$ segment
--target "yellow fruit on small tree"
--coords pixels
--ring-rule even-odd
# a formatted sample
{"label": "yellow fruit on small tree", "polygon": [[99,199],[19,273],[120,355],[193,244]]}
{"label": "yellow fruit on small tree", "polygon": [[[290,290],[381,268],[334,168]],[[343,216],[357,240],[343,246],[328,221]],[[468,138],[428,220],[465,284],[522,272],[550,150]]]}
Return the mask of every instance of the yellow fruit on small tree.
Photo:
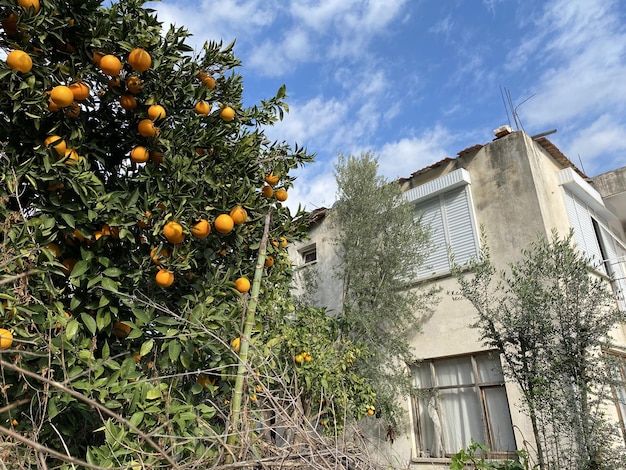
{"label": "yellow fruit on small tree", "polygon": [[98,65],[102,72],[112,77],[118,76],[122,68],[121,62],[118,58],[110,54],[105,55],[99,60]]}
{"label": "yellow fruit on small tree", "polygon": [[370,407],[367,411],[367,414],[371,416],[374,415],[375,411],[372,409]]}
{"label": "yellow fruit on small tree", "polygon": [[216,82],[214,78],[210,76],[205,76],[207,77],[202,78],[202,82],[204,86],[211,90],[215,88]]}
{"label": "yellow fruit on small tree", "polygon": [[211,107],[207,102],[203,101],[199,101],[195,106],[195,110],[197,114],[203,115],[207,115],[210,113]]}
{"label": "yellow fruit on small tree", "polygon": [[18,30],[17,25],[19,18],[15,13],[10,13],[7,17],[1,20],[1,23],[5,31],[8,36],[13,36],[17,35]]}
{"label": "yellow fruit on small tree", "polygon": [[74,101],[74,95],[72,91],[69,87],[63,85],[59,85],[54,87],[50,93],[50,98],[58,107],[63,108],[70,106]]}
{"label": "yellow fruit on small tree", "polygon": [[247,293],[250,289],[251,285],[249,280],[248,279],[244,277],[239,277],[235,282],[235,289],[241,293]]}
{"label": "yellow fruit on small tree", "polygon": [[183,227],[178,222],[174,221],[169,221],[171,222],[166,223],[163,229],[164,235],[169,242],[175,244],[179,244],[183,242],[184,238]]}
{"label": "yellow fruit on small tree", "polygon": [[24,73],[28,73],[32,68],[32,59],[28,54],[23,51],[19,50],[12,50],[7,56],[6,61],[8,66],[13,70],[18,71]]}
{"label": "yellow fruit on small tree", "polygon": [[271,198],[272,197],[274,193],[273,189],[270,185],[267,185],[263,186],[261,193],[263,197],[267,198]]}
{"label": "yellow fruit on small tree", "polygon": [[151,151],[149,155],[150,160],[154,163],[159,164],[163,162],[164,158],[164,156],[162,152],[158,151]]}
{"label": "yellow fruit on small tree", "polygon": [[201,219],[193,225],[191,229],[192,235],[197,238],[206,238],[210,234],[211,228],[210,224],[206,219]]}
{"label": "yellow fruit on small tree", "polygon": [[141,79],[139,77],[135,76],[131,76],[127,78],[126,82],[126,86],[127,90],[133,94],[137,94],[141,92],[141,90],[143,87],[143,83]]}
{"label": "yellow fruit on small tree", "polygon": [[277,200],[283,202],[287,200],[288,196],[288,194],[286,190],[281,188],[275,191],[275,196]]}
{"label": "yellow fruit on small tree", "polygon": [[128,59],[129,63],[134,70],[138,72],[143,72],[149,69],[151,65],[152,61],[150,54],[145,50],[140,48],[136,48],[130,52]]}
{"label": "yellow fruit on small tree", "polygon": [[80,157],[77,152],[73,149],[67,148],[64,153],[65,161],[66,164],[69,165],[74,166],[80,161]]}
{"label": "yellow fruit on small tree", "polygon": [[235,116],[235,110],[228,106],[224,108],[223,108],[220,114],[221,117],[224,121],[229,122],[233,120]]}
{"label": "yellow fruit on small tree", "polygon": [[170,251],[165,248],[161,248],[159,252],[159,247],[153,247],[150,253],[150,257],[153,263],[157,265],[161,265],[161,258],[164,257],[166,258],[170,256]]}
{"label": "yellow fruit on small tree", "polygon": [[0,328],[0,349],[7,349],[11,347],[13,342],[13,337],[12,332],[4,328]]}
{"label": "yellow fruit on small tree", "polygon": [[234,222],[232,218],[229,214],[221,214],[216,218],[214,222],[214,226],[217,231],[222,234],[226,234],[232,231],[234,227]]}
{"label": "yellow fruit on small tree", "polygon": [[136,146],[131,150],[130,157],[133,162],[138,163],[143,163],[149,161],[149,151],[143,146]]}
{"label": "yellow fruit on small tree", "polygon": [[28,10],[33,7],[35,13],[37,13],[40,9],[40,1],[38,0],[18,0],[17,2],[19,6],[23,7],[24,9]]}
{"label": "yellow fruit on small tree", "polygon": [[144,137],[154,137],[158,134],[159,130],[154,124],[154,122],[150,119],[142,119],[138,125],[138,132]]}
{"label": "yellow fruit on small tree", "polygon": [[66,143],[60,136],[56,135],[50,135],[44,140],[44,144],[48,147],[52,147],[56,152],[60,156],[64,155],[67,148]]}
{"label": "yellow fruit on small tree", "polygon": [[124,109],[128,110],[132,110],[136,108],[137,107],[137,103],[136,99],[133,95],[129,94],[125,94],[120,97],[120,104]]}
{"label": "yellow fruit on small tree", "polygon": [[304,358],[302,354],[297,354],[294,358],[295,362],[298,364],[302,364]]}
{"label": "yellow fruit on small tree", "polygon": [[280,179],[280,176],[270,173],[265,176],[265,180],[269,185],[273,186],[277,184]]}
{"label": "yellow fruit on small tree", "polygon": [[72,118],[76,118],[80,115],[81,109],[78,103],[74,101],[67,107],[65,113],[68,117]]}
{"label": "yellow fruit on small tree", "polygon": [[156,282],[160,287],[165,288],[169,287],[173,284],[174,280],[174,274],[166,269],[160,269],[156,276]]}
{"label": "yellow fruit on small tree", "polygon": [[245,209],[241,206],[237,206],[231,210],[229,215],[233,220],[234,224],[242,224],[246,222],[247,218],[247,213]]}
{"label": "yellow fruit on small tree", "polygon": [[162,105],[151,105],[148,109],[147,113],[149,118],[152,120],[162,119],[166,117],[166,112]]}
{"label": "yellow fruit on small tree", "polygon": [[75,101],[80,101],[84,100],[88,98],[90,94],[90,89],[85,83],[81,82],[75,82],[77,83],[72,83],[69,87],[73,94]]}
{"label": "yellow fruit on small tree", "polygon": [[238,353],[240,351],[241,341],[240,337],[236,337],[231,341],[231,345],[234,351]]}
{"label": "yellow fruit on small tree", "polygon": [[126,337],[130,333],[131,327],[128,325],[124,323],[118,321],[113,324],[113,333],[116,337],[121,339]]}
{"label": "yellow fruit on small tree", "polygon": [[264,265],[267,268],[272,267],[274,263],[274,259],[272,256],[268,255],[265,260]]}

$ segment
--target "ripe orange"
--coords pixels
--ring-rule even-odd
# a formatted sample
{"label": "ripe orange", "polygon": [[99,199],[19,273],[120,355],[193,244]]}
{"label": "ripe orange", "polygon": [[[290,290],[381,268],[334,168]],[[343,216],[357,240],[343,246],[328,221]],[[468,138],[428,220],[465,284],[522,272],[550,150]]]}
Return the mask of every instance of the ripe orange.
{"label": "ripe orange", "polygon": [[157,283],[160,287],[165,288],[169,287],[173,284],[174,280],[174,274],[166,269],[160,269],[155,278]]}
{"label": "ripe orange", "polygon": [[12,332],[4,328],[0,328],[0,349],[7,349],[11,347],[13,342],[13,337]]}
{"label": "ripe orange", "polygon": [[131,160],[136,163],[143,163],[148,161],[149,157],[149,151],[145,147],[141,146],[136,146],[131,150],[130,155]]}
{"label": "ripe orange", "polygon": [[221,214],[216,218],[214,222],[214,226],[217,231],[222,234],[226,234],[232,231],[234,227],[234,222],[232,218],[229,214]]}
{"label": "ripe orange", "polygon": [[126,87],[131,93],[136,94],[140,93],[140,92],[143,87],[143,83],[141,79],[139,77],[135,76],[130,76],[126,81]]}
{"label": "ripe orange", "polygon": [[89,97],[90,91],[89,87],[85,83],[81,82],[74,82],[69,87],[73,94],[75,101],[81,101],[86,99]]}
{"label": "ripe orange", "polygon": [[124,109],[128,110],[132,110],[136,108],[137,107],[137,103],[136,99],[133,95],[129,94],[125,94],[120,97],[120,104]]}
{"label": "ripe orange", "polygon": [[32,60],[28,54],[23,51],[19,50],[12,50],[7,56],[6,61],[9,67],[14,70],[24,73],[28,73],[32,68]]}
{"label": "ripe orange", "polygon": [[50,135],[44,140],[44,144],[48,147],[52,146],[52,148],[56,151],[59,156],[64,155],[65,151],[67,148],[66,143],[60,136],[56,135]]}
{"label": "ripe orange", "polygon": [[126,337],[130,333],[131,327],[128,325],[124,323],[118,321],[113,324],[113,333],[117,338],[121,339]]}
{"label": "ripe orange", "polygon": [[247,278],[243,277],[239,277],[235,282],[235,289],[241,293],[245,293],[249,291],[251,286],[250,282]]}
{"label": "ripe orange", "polygon": [[267,268],[272,267],[274,263],[274,259],[272,256],[268,255],[265,260],[264,266]]}
{"label": "ripe orange", "polygon": [[1,22],[4,29],[7,35],[11,36],[15,36],[17,34],[18,30],[17,31],[18,16],[11,12],[8,17],[4,18]]}
{"label": "ripe orange", "polygon": [[154,247],[151,249],[150,256],[151,260],[154,264],[159,265],[161,264],[161,258],[164,257],[166,258],[170,256],[170,251],[165,248],[161,248],[159,252],[159,247]]}
{"label": "ripe orange", "polygon": [[271,173],[266,175],[265,180],[269,185],[273,186],[277,184],[280,178],[280,176],[279,176]]}
{"label": "ripe orange", "polygon": [[270,198],[272,197],[274,192],[272,187],[268,185],[264,185],[262,189],[262,196],[266,198]]}
{"label": "ripe orange", "polygon": [[68,86],[60,85],[53,88],[50,93],[50,98],[58,107],[62,108],[70,106],[74,100],[74,95],[72,91]]}
{"label": "ripe orange", "polygon": [[205,76],[207,77],[203,77],[202,80],[203,85],[212,90],[213,89],[215,88],[216,82],[214,78],[210,76]]}
{"label": "ripe orange", "polygon": [[57,106],[50,98],[48,106],[48,110],[51,112],[56,112],[60,110],[60,108],[61,107]]}
{"label": "ripe orange", "polygon": [[110,54],[105,55],[99,60],[98,65],[102,72],[112,77],[118,76],[122,68],[121,62],[118,58]]}
{"label": "ripe orange", "polygon": [[246,210],[242,207],[241,206],[237,206],[230,211],[230,216],[233,220],[234,224],[242,224],[246,222],[247,218],[247,214]]}
{"label": "ripe orange", "polygon": [[236,337],[231,341],[231,345],[234,351],[238,353],[240,351],[241,341],[240,337]]}
{"label": "ripe orange", "polygon": [[221,117],[224,121],[229,122],[233,120],[235,116],[235,112],[233,108],[232,108],[228,106],[224,108],[223,108],[220,114]]}
{"label": "ripe orange", "polygon": [[43,246],[53,252],[54,258],[58,259],[60,257],[61,253],[61,249],[59,245],[55,243],[50,243]]}
{"label": "ripe orange", "polygon": [[191,229],[192,235],[197,238],[206,238],[210,234],[211,228],[210,223],[204,219],[200,219],[196,224],[195,223]]}
{"label": "ripe orange", "polygon": [[117,76],[109,80],[107,87],[108,85],[108,88],[113,88],[120,87],[121,85],[121,80],[119,76]]}
{"label": "ripe orange", "polygon": [[153,163],[158,164],[162,163],[164,159],[164,156],[162,152],[158,151],[152,151],[148,154],[150,159]]}
{"label": "ripe orange", "polygon": [[33,8],[35,13],[37,13],[40,9],[40,1],[38,0],[18,0],[17,2],[19,6],[23,7],[24,9],[28,10],[32,7]]}
{"label": "ripe orange", "polygon": [[166,112],[162,105],[151,105],[148,109],[147,113],[149,118],[152,120],[162,119],[166,117]]}
{"label": "ripe orange", "polygon": [[211,107],[207,102],[203,101],[199,101],[195,106],[195,110],[197,114],[204,115],[208,115],[210,111]]}
{"label": "ripe orange", "polygon": [[171,221],[166,223],[163,229],[164,235],[169,242],[175,244],[180,244],[184,239],[183,227],[179,223],[175,221]]}
{"label": "ripe orange", "polygon": [[154,124],[154,122],[150,119],[142,119],[138,125],[138,132],[144,137],[154,137],[158,134],[159,130]]}
{"label": "ripe orange", "polygon": [[62,265],[65,266],[63,270],[66,275],[70,275],[73,269],[77,262],[77,260],[73,258],[67,258],[62,261]]}
{"label": "ripe orange", "polygon": [[65,113],[68,117],[72,118],[76,118],[80,115],[81,109],[78,103],[74,101],[67,107]]}
{"label": "ripe orange", "polygon": [[150,54],[145,50],[140,48],[136,48],[129,53],[128,61],[132,68],[138,72],[143,72],[149,69],[151,65],[152,61]]}
{"label": "ripe orange", "polygon": [[278,201],[284,202],[288,198],[288,194],[286,190],[284,189],[279,189],[275,192],[275,196]]}
{"label": "ripe orange", "polygon": [[375,411],[372,409],[370,407],[367,411],[367,414],[371,416],[374,415]]}
{"label": "ripe orange", "polygon": [[301,364],[303,362],[304,358],[302,354],[297,354],[294,358],[294,359],[297,364]]}
{"label": "ripe orange", "polygon": [[64,153],[65,163],[69,165],[74,166],[80,161],[80,157],[77,152],[73,149],[67,148]]}

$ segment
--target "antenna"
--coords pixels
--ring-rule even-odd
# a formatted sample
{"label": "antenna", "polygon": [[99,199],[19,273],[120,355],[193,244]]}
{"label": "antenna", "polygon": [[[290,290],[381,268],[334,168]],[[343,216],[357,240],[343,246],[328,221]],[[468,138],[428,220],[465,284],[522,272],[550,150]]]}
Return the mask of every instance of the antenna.
{"label": "antenna", "polygon": [[506,101],[505,100],[504,91],[503,93],[503,88],[500,84],[500,91],[501,97],[505,110],[506,115],[507,117],[508,125],[511,126],[511,122],[508,110]]}
{"label": "antenna", "polygon": [[501,86],[500,89],[503,102],[507,114],[507,118],[510,126],[511,123],[509,117],[508,111],[510,110],[514,121],[516,130],[520,130],[520,128],[525,131],[520,118],[517,111],[519,107],[537,95],[533,94],[528,97],[515,106],[511,97],[510,89]]}
{"label": "antenna", "polygon": [[586,170],[585,172],[583,164],[580,154],[578,154],[579,162],[581,167],[582,173],[586,175]]}

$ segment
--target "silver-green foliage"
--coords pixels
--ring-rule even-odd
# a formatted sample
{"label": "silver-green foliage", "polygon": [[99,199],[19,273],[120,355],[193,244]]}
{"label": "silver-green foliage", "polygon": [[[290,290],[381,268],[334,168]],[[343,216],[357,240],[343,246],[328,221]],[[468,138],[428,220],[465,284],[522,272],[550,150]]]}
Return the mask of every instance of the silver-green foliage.
{"label": "silver-green foliage", "polygon": [[591,262],[572,245],[572,234],[561,239],[554,231],[550,240],[540,237],[522,252],[521,260],[508,265],[508,269],[498,272],[487,248],[483,249],[478,259],[471,263],[469,277],[456,265],[456,273],[461,293],[475,306],[479,318],[473,326],[479,329],[486,346],[498,349],[505,359],[506,372],[521,388],[525,411],[529,414],[537,443],[538,462],[543,469],[566,469],[623,468],[619,461],[623,454],[614,441],[619,432],[611,429],[603,411],[603,406],[610,397],[610,361],[604,352],[611,347],[610,331],[626,319],[626,313],[619,310],[607,280],[593,273]]}
{"label": "silver-green foliage", "polygon": [[435,291],[419,291],[412,288],[417,267],[422,263],[429,248],[429,233],[416,215],[414,206],[401,198],[401,186],[378,175],[378,158],[369,153],[364,153],[359,156],[339,156],[335,171],[339,197],[331,212],[339,233],[337,245],[340,262],[336,275],[343,283],[342,311],[339,317],[342,334],[366,345],[371,357],[359,365],[362,373],[371,380],[377,392],[377,403],[379,410],[395,423],[394,402],[399,392],[407,390],[408,378],[404,365],[414,360],[409,344],[411,338],[419,329],[424,316],[428,314],[435,299]]}

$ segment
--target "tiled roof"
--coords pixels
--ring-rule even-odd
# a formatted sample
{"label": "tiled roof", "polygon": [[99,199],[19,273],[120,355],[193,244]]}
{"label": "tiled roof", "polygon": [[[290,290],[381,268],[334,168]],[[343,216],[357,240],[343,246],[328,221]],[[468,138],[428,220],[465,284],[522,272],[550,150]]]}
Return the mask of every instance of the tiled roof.
{"label": "tiled roof", "polygon": [[557,162],[566,167],[570,167],[579,174],[578,175],[585,179],[589,179],[586,175],[574,165],[572,161],[568,158],[550,141],[544,137],[540,137],[533,140],[536,142],[548,152]]}

